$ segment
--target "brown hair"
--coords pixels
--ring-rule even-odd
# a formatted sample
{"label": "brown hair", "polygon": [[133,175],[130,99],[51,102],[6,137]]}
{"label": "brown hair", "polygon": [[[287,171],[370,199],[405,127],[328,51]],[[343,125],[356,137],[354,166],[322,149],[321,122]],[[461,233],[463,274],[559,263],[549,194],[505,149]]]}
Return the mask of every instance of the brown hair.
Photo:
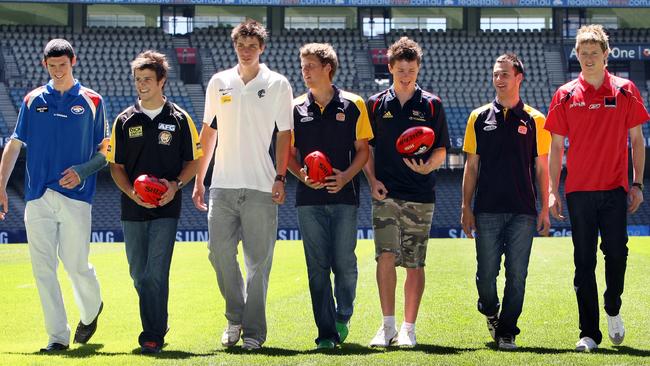
{"label": "brown hair", "polygon": [[254,37],[258,39],[260,46],[264,46],[268,35],[266,30],[263,25],[252,19],[248,19],[241,23],[234,28],[231,33],[231,39],[235,44],[240,37]]}
{"label": "brown hair", "polygon": [[518,74],[524,74],[524,67],[523,62],[519,59],[517,55],[513,53],[505,53],[500,56],[496,59],[495,63],[502,63],[507,62],[511,63],[515,71],[515,75]]}
{"label": "brown hair", "polygon": [[579,49],[580,45],[587,43],[595,44],[600,45],[603,52],[609,51],[608,37],[604,30],[603,25],[594,24],[592,25],[585,25],[578,29],[576,36],[576,40],[575,47],[576,51]]}
{"label": "brown hair", "polygon": [[156,80],[159,81],[162,79],[167,77],[169,69],[169,65],[165,55],[161,53],[152,50],[148,50],[141,53],[131,62],[131,66],[132,74],[135,75],[135,70],[140,70],[149,69],[155,71],[156,75]]}
{"label": "brown hair", "polygon": [[422,58],[422,50],[418,43],[412,40],[407,37],[402,37],[390,46],[387,52],[388,59],[391,66],[397,61],[405,60],[408,61],[417,61],[417,64],[420,65]]}
{"label": "brown hair", "polygon": [[338,67],[338,60],[337,55],[335,51],[331,45],[327,43],[309,43],[301,47],[300,52],[300,57],[303,58],[309,56],[316,56],[319,60],[323,66],[329,64],[331,68],[329,75],[330,81],[333,80],[335,74]]}

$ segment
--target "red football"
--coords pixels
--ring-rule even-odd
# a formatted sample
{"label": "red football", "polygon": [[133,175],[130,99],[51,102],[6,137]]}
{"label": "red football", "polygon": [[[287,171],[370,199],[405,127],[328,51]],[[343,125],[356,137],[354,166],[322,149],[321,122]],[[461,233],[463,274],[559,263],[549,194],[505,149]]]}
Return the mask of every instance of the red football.
{"label": "red football", "polygon": [[417,126],[405,130],[399,137],[396,142],[396,148],[399,153],[405,156],[415,156],[423,154],[431,148],[435,139],[435,133],[431,128],[422,126]]}
{"label": "red football", "polygon": [[308,176],[312,181],[324,183],[327,176],[331,176],[333,172],[331,164],[329,160],[326,155],[319,151],[314,151],[306,156],[304,159],[304,168]]}
{"label": "red football", "polygon": [[134,189],[144,202],[158,206],[158,203],[161,197],[167,190],[167,186],[154,176],[143,174],[138,177],[134,182]]}

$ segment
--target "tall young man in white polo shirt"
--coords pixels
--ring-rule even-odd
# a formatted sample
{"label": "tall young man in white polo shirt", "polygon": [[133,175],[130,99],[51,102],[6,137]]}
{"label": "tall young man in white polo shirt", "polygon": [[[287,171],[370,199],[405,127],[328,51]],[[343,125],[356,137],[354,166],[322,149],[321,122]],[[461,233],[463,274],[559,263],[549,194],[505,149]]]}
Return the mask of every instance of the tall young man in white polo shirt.
{"label": "tall young man in white polo shirt", "polygon": [[[197,208],[204,211],[208,210],[204,200],[204,179],[217,143],[210,192],[208,218],[209,224],[209,258],[216,272],[219,289],[226,302],[226,316],[228,323],[221,340],[225,347],[234,346],[243,337],[243,349],[250,350],[259,349],[265,341],[267,330],[265,310],[266,296],[277,229],[277,205],[283,203],[285,198],[285,184],[292,125],[292,91],[288,80],[258,61],[264,49],[267,33],[263,26],[250,19],[234,28],[231,35],[238,61],[236,67],[214,74],[207,87],[204,120],[200,140],[206,154],[201,159],[193,194],[193,200]],[[245,286],[236,257],[238,241],[242,239],[247,277]],[[276,125],[278,132],[275,147],[276,168],[269,153]]]}

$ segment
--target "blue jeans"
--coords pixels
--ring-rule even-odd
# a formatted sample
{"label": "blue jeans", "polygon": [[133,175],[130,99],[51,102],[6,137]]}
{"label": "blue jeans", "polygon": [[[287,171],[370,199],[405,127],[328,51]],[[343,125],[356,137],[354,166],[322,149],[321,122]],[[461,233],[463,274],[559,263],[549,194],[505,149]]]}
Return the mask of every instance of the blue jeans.
{"label": "blue jeans", "polygon": [[162,345],[167,328],[168,312],[169,276],[171,261],[176,234],[178,219],[174,218],[162,218],[148,221],[122,221],[126,252],[129,265],[130,274],[139,297],[140,314],[143,330],[139,337],[139,344],[152,341]]}
{"label": "blue jeans", "polygon": [[[297,206],[299,226],[302,236],[307,266],[314,318],[318,329],[318,337],[315,342],[326,339],[339,342],[339,337],[335,322],[348,322],[353,313],[353,303],[356,295],[357,271],[357,261],[355,253],[357,238],[357,207],[353,205],[334,204],[330,205]],[[334,272],[334,295],[333,297],[330,275]]]}
{"label": "blue jeans", "polygon": [[[476,283],[479,295],[478,304],[478,311],[487,316],[493,316],[499,314],[499,326],[496,332],[497,336],[511,335],[516,336],[521,331],[517,327],[517,321],[522,311],[523,305],[527,272],[533,237],[536,229],[536,217],[532,215],[518,214],[481,213],[476,216],[477,236],[476,240],[477,266]],[[496,280],[500,270],[501,258],[505,253],[505,263],[506,279],[501,313],[498,312],[500,306],[496,286]]]}

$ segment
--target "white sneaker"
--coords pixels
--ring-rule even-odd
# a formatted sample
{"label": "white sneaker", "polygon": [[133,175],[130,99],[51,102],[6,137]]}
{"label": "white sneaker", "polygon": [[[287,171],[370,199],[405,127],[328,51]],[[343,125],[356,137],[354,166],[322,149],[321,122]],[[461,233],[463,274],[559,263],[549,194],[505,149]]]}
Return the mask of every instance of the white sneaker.
{"label": "white sneaker", "polygon": [[598,345],[596,343],[592,338],[588,337],[582,337],[576,344],[576,351],[581,352],[590,352],[597,349]]}
{"label": "white sneaker", "polygon": [[496,343],[496,330],[498,326],[499,321],[498,318],[498,313],[497,315],[491,316],[486,316],[486,319],[487,327],[492,338]]}
{"label": "white sneaker", "polygon": [[399,332],[397,338],[397,346],[402,347],[412,347],[416,346],[416,338],[415,331],[414,329],[408,330],[407,329],[402,327]]}
{"label": "white sneaker", "polygon": [[231,324],[229,323],[223,333],[221,338],[221,342],[224,347],[231,347],[238,343],[240,339],[241,331],[241,324]]}
{"label": "white sneaker", "polygon": [[614,316],[606,316],[608,324],[608,331],[609,337],[611,341],[614,345],[619,345],[623,342],[625,335],[625,330],[623,322],[619,313],[618,315]]}
{"label": "white sneaker", "polygon": [[389,327],[382,325],[379,329],[374,337],[370,342],[369,347],[388,347],[396,341],[397,335],[397,331],[395,328]]}

